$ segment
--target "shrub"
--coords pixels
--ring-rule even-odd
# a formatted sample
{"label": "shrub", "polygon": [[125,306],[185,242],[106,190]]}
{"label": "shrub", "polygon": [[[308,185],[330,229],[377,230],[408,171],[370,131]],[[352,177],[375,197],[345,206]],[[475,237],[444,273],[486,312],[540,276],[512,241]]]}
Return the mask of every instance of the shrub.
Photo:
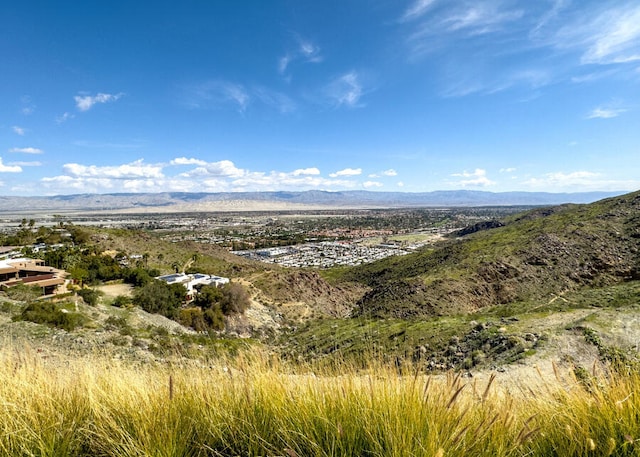
{"label": "shrub", "polygon": [[100,297],[104,293],[95,289],[84,288],[77,291],[77,293],[83,300],[87,304],[91,306],[96,306]]}
{"label": "shrub", "polygon": [[40,324],[44,324],[69,331],[73,330],[84,323],[84,319],[82,315],[75,313],[65,312],[52,302],[32,302],[26,306],[16,320],[28,321]]}
{"label": "shrub", "polygon": [[122,295],[120,295],[116,297],[112,303],[112,306],[119,307],[129,307],[132,303],[132,301],[130,297]]}
{"label": "shrub", "polygon": [[221,301],[221,309],[224,315],[228,315],[235,313],[242,313],[249,307],[250,301],[249,294],[243,286],[237,283],[230,283],[220,288],[222,289],[223,297]]}
{"label": "shrub", "polygon": [[27,302],[34,300],[42,295],[42,291],[39,286],[22,284],[18,284],[5,290],[8,297],[14,300],[23,301]]}

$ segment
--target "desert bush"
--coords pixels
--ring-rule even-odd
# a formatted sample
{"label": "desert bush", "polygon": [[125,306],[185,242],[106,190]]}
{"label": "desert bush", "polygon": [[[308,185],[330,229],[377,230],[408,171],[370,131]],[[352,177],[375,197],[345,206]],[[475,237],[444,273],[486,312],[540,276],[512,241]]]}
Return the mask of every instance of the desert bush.
{"label": "desert bush", "polygon": [[42,290],[39,286],[23,284],[15,284],[17,285],[7,288],[6,293],[8,297],[14,300],[23,301],[28,302],[34,300],[42,295]]}
{"label": "desert bush", "polygon": [[84,324],[85,318],[79,313],[66,312],[59,308],[55,303],[39,301],[30,303],[24,308],[20,315],[16,316],[16,320],[20,320],[43,324],[70,331]]}
{"label": "desert bush", "polygon": [[94,306],[98,304],[99,299],[103,294],[102,292],[95,289],[88,288],[78,289],[77,293],[83,300],[87,305]]}
{"label": "desert bush", "polygon": [[132,303],[132,301],[130,297],[123,295],[119,295],[112,301],[112,306],[123,308],[121,307],[129,307]]}

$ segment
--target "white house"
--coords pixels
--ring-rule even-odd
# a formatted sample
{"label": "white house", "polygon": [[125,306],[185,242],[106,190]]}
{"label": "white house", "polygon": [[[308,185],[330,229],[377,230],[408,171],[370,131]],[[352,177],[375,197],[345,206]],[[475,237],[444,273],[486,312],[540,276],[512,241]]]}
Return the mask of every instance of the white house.
{"label": "white house", "polygon": [[229,279],[223,277],[198,273],[194,274],[176,273],[174,274],[164,275],[156,277],[155,279],[161,280],[169,284],[182,284],[187,290],[187,294],[191,296],[195,295],[197,286],[208,285],[213,285],[217,287],[229,283]]}

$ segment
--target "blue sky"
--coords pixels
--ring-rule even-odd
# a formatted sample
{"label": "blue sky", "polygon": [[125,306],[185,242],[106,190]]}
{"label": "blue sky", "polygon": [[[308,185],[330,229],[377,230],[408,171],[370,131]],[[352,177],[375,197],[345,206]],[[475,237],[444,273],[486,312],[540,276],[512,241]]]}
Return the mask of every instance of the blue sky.
{"label": "blue sky", "polygon": [[640,188],[640,3],[627,1],[555,0],[345,0],[131,1],[7,0],[0,9],[0,195],[41,195],[91,193],[184,191],[359,190],[419,192],[446,189],[571,192],[599,190],[630,191]]}

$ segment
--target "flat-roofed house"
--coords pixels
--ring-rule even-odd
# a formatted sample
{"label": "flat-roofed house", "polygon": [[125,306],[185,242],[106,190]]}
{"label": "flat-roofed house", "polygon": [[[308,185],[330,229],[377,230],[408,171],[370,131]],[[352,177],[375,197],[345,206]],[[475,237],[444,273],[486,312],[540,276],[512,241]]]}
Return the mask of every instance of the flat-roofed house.
{"label": "flat-roofed house", "polygon": [[18,258],[0,261],[0,288],[5,289],[21,284],[41,287],[43,295],[52,295],[66,292],[65,284],[66,284],[66,271],[46,266],[42,260],[26,258]]}

